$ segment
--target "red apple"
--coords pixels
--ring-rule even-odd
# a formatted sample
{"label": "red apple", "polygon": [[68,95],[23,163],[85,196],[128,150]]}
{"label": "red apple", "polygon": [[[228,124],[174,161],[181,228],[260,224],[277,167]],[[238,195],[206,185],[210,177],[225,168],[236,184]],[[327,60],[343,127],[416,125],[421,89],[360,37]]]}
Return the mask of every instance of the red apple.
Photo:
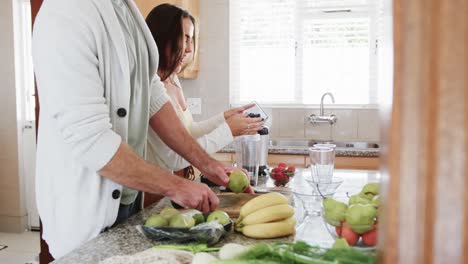
{"label": "red apple", "polygon": [[365,245],[370,246],[375,246],[377,243],[377,227],[373,227],[375,228],[367,232],[362,235],[362,240]]}
{"label": "red apple", "polygon": [[351,246],[355,245],[359,239],[359,234],[355,233],[349,226],[345,221],[341,229],[341,237],[345,239],[348,243]]}
{"label": "red apple", "polygon": [[341,237],[342,229],[342,227],[341,226],[337,226],[336,228],[335,226],[335,230],[337,234],[337,235]]}

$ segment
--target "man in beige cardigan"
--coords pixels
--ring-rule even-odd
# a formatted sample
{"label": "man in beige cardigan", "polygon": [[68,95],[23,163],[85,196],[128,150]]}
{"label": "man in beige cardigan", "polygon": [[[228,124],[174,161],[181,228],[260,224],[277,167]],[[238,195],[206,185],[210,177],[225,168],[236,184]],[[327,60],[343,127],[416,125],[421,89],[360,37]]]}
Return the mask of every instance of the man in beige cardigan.
{"label": "man in beige cardigan", "polygon": [[[43,224],[43,238],[48,242],[52,256],[59,258],[114,224],[121,209],[129,205],[121,202],[126,189],[161,194],[188,208],[196,208],[205,212],[215,209],[219,202],[217,196],[205,185],[183,179],[144,161],[146,134],[149,124],[157,132],[163,141],[217,184],[224,185],[228,183],[227,171],[231,169],[208,156],[186,131],[175,114],[164,88],[156,73],[159,55],[153,39],[141,15],[132,0],[45,0],[36,19],[33,35],[33,57],[41,108],[38,138],[36,180],[37,205]],[[136,202],[136,197],[129,192],[128,201],[132,207]]]}

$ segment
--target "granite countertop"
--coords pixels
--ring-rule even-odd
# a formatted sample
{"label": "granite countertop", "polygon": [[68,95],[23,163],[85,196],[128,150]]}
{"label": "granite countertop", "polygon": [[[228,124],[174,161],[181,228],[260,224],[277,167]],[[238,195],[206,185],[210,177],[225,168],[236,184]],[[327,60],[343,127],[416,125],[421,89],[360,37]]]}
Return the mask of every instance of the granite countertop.
{"label": "granite countertop", "polygon": [[[335,153],[337,157],[379,157],[380,149],[374,149],[368,148],[370,149],[348,148],[336,148]],[[280,147],[270,146],[268,154],[275,154],[296,155],[309,155],[308,148],[302,147]],[[234,153],[235,151],[232,146],[229,145],[218,152],[220,153]]]}
{"label": "granite countertop", "polygon": [[[130,218],[125,222],[103,233],[53,263],[69,264],[82,263],[97,263],[107,258],[118,255],[131,255],[145,250],[157,244],[162,244],[158,242],[154,242],[147,238],[136,229],[136,225],[141,225],[149,215],[158,213],[163,207],[171,207],[170,203],[168,199],[163,199],[162,201],[146,209]],[[238,233],[232,232],[228,233],[216,246],[221,246],[227,243],[237,243],[245,245],[254,244],[259,242],[278,241],[290,241],[301,240],[306,241],[311,244],[327,247],[333,243],[333,239],[326,229],[321,216],[307,216],[298,196],[292,194],[295,209],[297,222],[295,236],[278,239],[266,240],[257,240],[248,238]],[[334,177],[341,177],[345,181],[338,189],[334,197],[346,197],[346,193],[357,193],[364,184],[370,181],[378,181],[380,177],[379,173],[375,171],[343,170],[335,170]],[[287,191],[302,189],[306,186],[309,186],[304,179],[310,176],[310,170],[299,169],[292,181],[290,182],[289,187],[283,190]],[[265,185],[270,186],[273,184],[270,179],[265,179]],[[311,201],[315,204],[320,209],[320,200]]]}

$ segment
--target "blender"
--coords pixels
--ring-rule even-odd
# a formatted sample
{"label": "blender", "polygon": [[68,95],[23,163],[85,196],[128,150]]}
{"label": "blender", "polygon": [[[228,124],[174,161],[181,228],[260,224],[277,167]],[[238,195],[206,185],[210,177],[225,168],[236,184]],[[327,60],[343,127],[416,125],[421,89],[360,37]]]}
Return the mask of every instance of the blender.
{"label": "blender", "polygon": [[235,153],[236,167],[244,169],[247,171],[250,178],[250,185],[256,186],[258,182],[258,175],[260,151],[260,134],[254,135],[246,135],[240,136],[235,138],[234,143]]}
{"label": "blender", "polygon": [[258,176],[267,176],[268,166],[267,164],[268,160],[268,152],[270,143],[269,132],[269,127],[271,124],[271,119],[259,105],[254,101],[255,106],[248,110],[249,112],[247,116],[251,118],[263,118],[265,124],[262,129],[257,132],[260,137],[260,145],[258,149],[259,153],[258,154],[259,163]]}

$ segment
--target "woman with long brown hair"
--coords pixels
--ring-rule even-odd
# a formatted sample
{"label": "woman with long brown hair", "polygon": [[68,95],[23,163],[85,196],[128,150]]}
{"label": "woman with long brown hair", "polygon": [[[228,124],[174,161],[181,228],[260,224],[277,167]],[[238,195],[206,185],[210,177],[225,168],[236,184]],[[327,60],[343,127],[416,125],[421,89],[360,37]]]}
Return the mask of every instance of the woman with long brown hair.
{"label": "woman with long brown hair", "polygon": [[[247,118],[243,112],[254,105],[247,105],[242,107],[230,109],[211,118],[200,122],[195,122],[187,106],[181,84],[177,75],[193,58],[195,54],[195,18],[185,10],[170,4],[163,4],[154,8],[146,18],[146,22],[156,42],[160,56],[159,66],[157,72],[164,84],[173,106],[178,116],[186,128],[208,154],[215,153],[228,144],[232,142],[234,136],[249,134],[256,134],[262,127],[263,123],[260,118]],[[180,171],[176,174],[189,178],[194,179],[190,164],[168,147],[150,127],[148,137],[148,152],[147,159],[151,162],[172,171]]]}

